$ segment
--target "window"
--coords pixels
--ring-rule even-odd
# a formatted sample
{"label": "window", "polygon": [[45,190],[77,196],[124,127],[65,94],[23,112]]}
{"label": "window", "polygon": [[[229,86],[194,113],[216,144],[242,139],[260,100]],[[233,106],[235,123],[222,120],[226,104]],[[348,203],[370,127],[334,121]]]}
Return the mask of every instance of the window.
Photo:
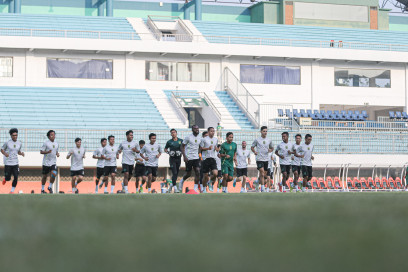
{"label": "window", "polygon": [[71,78],[94,79],[113,79],[113,60],[92,59],[94,60],[82,59],[57,59],[47,58],[47,77],[52,78]]}
{"label": "window", "polygon": [[300,85],[300,67],[278,66],[254,65],[241,65],[240,69],[240,73],[241,83],[269,84],[279,84],[296,85]]}
{"label": "window", "polygon": [[13,75],[13,58],[11,57],[0,57],[0,77],[12,77]]}
{"label": "window", "polygon": [[335,86],[360,87],[368,87],[387,88],[391,88],[390,70],[363,69],[355,69],[339,68],[335,68]]}
{"label": "window", "polygon": [[198,82],[209,82],[209,64],[207,63],[173,62],[160,62],[146,61],[146,79],[156,81],[175,81]]}

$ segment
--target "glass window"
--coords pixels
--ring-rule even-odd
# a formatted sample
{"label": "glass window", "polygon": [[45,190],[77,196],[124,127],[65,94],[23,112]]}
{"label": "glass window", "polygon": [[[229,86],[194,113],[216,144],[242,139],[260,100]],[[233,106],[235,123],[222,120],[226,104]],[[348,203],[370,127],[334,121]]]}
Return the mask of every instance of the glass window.
{"label": "glass window", "polygon": [[296,85],[300,85],[300,67],[279,66],[255,65],[240,65],[240,76],[242,84],[243,83],[268,84],[277,84]]}
{"label": "glass window", "polygon": [[11,57],[0,57],[0,77],[12,77],[13,75],[13,58]]}
{"label": "glass window", "polygon": [[94,79],[113,79],[113,60],[107,60],[95,59],[91,60],[83,59],[57,59],[47,58],[47,76],[50,78],[71,78]]}
{"label": "glass window", "polygon": [[154,62],[146,61],[146,80],[163,81],[168,81],[205,82],[209,82],[209,63],[196,63],[178,62],[180,63],[172,62]]}
{"label": "glass window", "polygon": [[335,68],[335,86],[360,87],[369,87],[386,88],[390,88],[391,86],[390,70],[365,69],[355,69],[339,68]]}

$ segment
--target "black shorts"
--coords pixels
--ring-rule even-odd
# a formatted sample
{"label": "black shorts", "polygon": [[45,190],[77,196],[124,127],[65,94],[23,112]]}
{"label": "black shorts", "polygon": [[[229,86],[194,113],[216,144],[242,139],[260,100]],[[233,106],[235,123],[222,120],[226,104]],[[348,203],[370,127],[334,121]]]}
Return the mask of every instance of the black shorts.
{"label": "black shorts", "polygon": [[11,179],[11,176],[17,177],[19,174],[19,165],[15,165],[11,166],[10,165],[6,165],[4,166],[5,176],[5,180],[8,181]]}
{"label": "black shorts", "polygon": [[303,177],[307,177],[306,176],[309,178],[313,177],[312,170],[312,166],[302,166],[302,173]]}
{"label": "black shorts", "polygon": [[153,177],[157,177],[157,173],[158,167],[146,166],[145,176],[146,174],[146,176],[152,174]]}
{"label": "black shorts", "polygon": [[247,176],[247,168],[236,168],[237,177],[246,176]]}
{"label": "black shorts", "polygon": [[96,176],[97,174],[97,179],[100,179],[104,174],[104,168],[98,167],[97,166],[97,171]]}
{"label": "black shorts", "polygon": [[268,169],[268,161],[256,161],[257,168],[259,171],[262,167],[266,172]]}
{"label": "black shorts", "polygon": [[49,174],[50,172],[55,170],[56,171],[57,171],[57,167],[56,165],[48,166],[44,166],[43,164],[42,169],[42,174],[45,175]]}
{"label": "black shorts", "polygon": [[301,172],[301,166],[293,165],[292,166],[292,172],[295,173],[293,172],[298,172],[299,175]]}
{"label": "black shorts", "polygon": [[105,166],[104,169],[104,176],[108,176],[112,174],[116,174],[117,170],[117,167],[115,166]]}
{"label": "black shorts", "polygon": [[213,158],[208,158],[203,161],[202,166],[203,173],[209,173],[210,171],[217,170],[217,164],[215,159]]}
{"label": "black shorts", "polygon": [[222,170],[218,170],[218,175],[217,176],[218,178],[222,178]]}
{"label": "black shorts", "polygon": [[290,172],[291,165],[282,165],[281,163],[280,167],[281,169],[281,173],[283,173],[286,172],[289,176]]}
{"label": "black shorts", "polygon": [[186,170],[187,172],[191,172],[193,168],[200,168],[200,160],[198,159],[194,159],[196,160],[189,160],[186,164]]}
{"label": "black shorts", "polygon": [[71,177],[74,176],[84,176],[84,169],[80,170],[74,171],[71,170]]}
{"label": "black shorts", "polygon": [[141,164],[137,164],[135,165],[134,176],[137,177],[141,177],[145,176],[146,170],[146,169],[145,165]]}
{"label": "black shorts", "polygon": [[134,167],[133,165],[123,164],[122,165],[122,173],[128,173],[132,174],[133,172]]}
{"label": "black shorts", "polygon": [[273,178],[273,169],[269,168],[268,167],[268,171],[267,175],[271,178]]}

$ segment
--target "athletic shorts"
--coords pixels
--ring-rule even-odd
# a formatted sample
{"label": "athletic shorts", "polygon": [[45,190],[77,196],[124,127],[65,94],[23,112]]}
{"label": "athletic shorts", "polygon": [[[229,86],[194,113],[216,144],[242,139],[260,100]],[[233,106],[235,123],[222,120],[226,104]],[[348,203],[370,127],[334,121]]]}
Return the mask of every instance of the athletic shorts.
{"label": "athletic shorts", "polygon": [[74,176],[84,176],[84,169],[80,170],[74,171],[71,170],[71,177]]}
{"label": "athletic shorts", "polygon": [[307,177],[306,176],[309,178],[313,177],[312,170],[312,166],[302,166],[302,173],[303,177]]}
{"label": "athletic shorts", "polygon": [[12,175],[14,176],[18,176],[19,174],[19,165],[15,165],[11,166],[10,165],[6,165],[4,166],[5,176],[5,180],[8,181],[10,180]]}
{"label": "athletic shorts", "polygon": [[222,170],[218,169],[218,173],[217,177],[220,178],[222,178]]}
{"label": "athletic shorts", "polygon": [[237,177],[246,176],[247,176],[247,168],[238,168],[236,169],[237,175]]}
{"label": "athletic shorts", "polygon": [[134,167],[133,165],[123,164],[122,165],[122,173],[128,173],[132,174],[133,172]]}
{"label": "athletic shorts", "polygon": [[283,173],[286,172],[289,176],[290,172],[291,165],[282,165],[281,163],[280,167],[281,169],[281,173]]}
{"label": "athletic shorts", "polygon": [[42,174],[45,175],[49,174],[50,172],[55,170],[56,171],[57,171],[57,167],[56,165],[48,166],[44,166],[43,164],[42,169]]}
{"label": "athletic shorts", "polygon": [[203,173],[209,173],[210,171],[217,170],[217,164],[215,159],[213,158],[208,158],[203,161],[202,166]]}
{"label": "athletic shorts", "polygon": [[97,172],[96,176],[97,174],[97,179],[100,179],[104,174],[104,168],[98,167],[97,168]]}
{"label": "athletic shorts", "polygon": [[158,167],[146,166],[145,176],[146,174],[146,176],[152,174],[153,177],[157,177],[157,173]]}
{"label": "athletic shorts", "polygon": [[299,175],[301,172],[301,166],[296,165],[292,165],[292,172],[295,173],[293,172],[298,172]]}
{"label": "athletic shorts", "polygon": [[234,168],[233,165],[232,165],[225,163],[222,166],[222,173],[223,175],[227,174],[232,177],[233,177],[234,172]]}
{"label": "athletic shorts", "polygon": [[117,170],[117,167],[115,166],[105,166],[104,169],[104,176],[108,176],[112,174],[116,174]]}
{"label": "athletic shorts", "polygon": [[196,160],[189,160],[186,164],[186,170],[187,172],[191,172],[193,168],[200,168],[200,160],[198,159],[194,159]]}
{"label": "athletic shorts", "polygon": [[145,165],[141,164],[137,164],[135,165],[134,176],[137,177],[141,177],[145,176],[146,170],[146,169]]}
{"label": "athletic shorts", "polygon": [[259,171],[262,167],[266,172],[268,168],[268,161],[256,161],[257,168]]}
{"label": "athletic shorts", "polygon": [[271,178],[273,178],[273,169],[269,168],[268,169],[267,175]]}

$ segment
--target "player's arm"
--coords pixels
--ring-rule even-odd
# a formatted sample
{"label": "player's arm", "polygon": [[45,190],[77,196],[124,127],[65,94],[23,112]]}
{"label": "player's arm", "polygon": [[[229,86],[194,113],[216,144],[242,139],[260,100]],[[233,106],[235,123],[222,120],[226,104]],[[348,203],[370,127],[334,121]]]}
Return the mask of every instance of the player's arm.
{"label": "player's arm", "polygon": [[21,152],[22,146],[21,144],[19,151],[18,150],[18,155],[23,156],[24,158],[25,154],[22,150]]}
{"label": "player's arm", "polygon": [[188,142],[187,137],[183,142],[181,146],[181,151],[185,162],[188,162],[188,159],[185,153],[185,147]]}
{"label": "player's arm", "polygon": [[148,161],[149,160],[148,157],[143,156],[145,155],[145,152],[146,150],[144,146],[140,151],[140,155],[143,160]]}
{"label": "player's arm", "polygon": [[170,141],[167,141],[165,146],[164,151],[165,153],[169,153],[168,148],[170,147],[169,142]]}
{"label": "player's arm", "polygon": [[84,150],[84,153],[82,158],[85,159],[86,158],[85,154],[86,156],[86,150]]}
{"label": "player's arm", "polygon": [[272,142],[271,142],[269,146],[269,147],[268,151],[271,152],[273,152],[274,148]]}
{"label": "player's arm", "polygon": [[9,157],[9,154],[5,151],[7,148],[7,143],[5,143],[2,148],[1,151],[1,152],[5,157]]}
{"label": "player's arm", "polygon": [[58,157],[60,156],[59,151],[59,147],[57,147],[56,154],[57,158]]}
{"label": "player's arm", "polygon": [[257,140],[254,140],[254,141],[251,147],[251,151],[256,155],[258,155],[258,154],[255,149],[255,147],[257,144]]}
{"label": "player's arm", "polygon": [[251,163],[250,154],[248,154],[248,165],[252,164]]}
{"label": "player's arm", "polygon": [[74,151],[70,150],[67,155],[66,159],[69,159],[73,153],[73,152]]}
{"label": "player's arm", "polygon": [[40,150],[40,154],[48,154],[52,152],[52,150],[50,150],[46,151],[47,147],[46,148],[45,142]]}
{"label": "player's arm", "polygon": [[156,156],[158,159],[160,157],[163,151],[160,145],[159,146],[158,151],[159,152]]}

